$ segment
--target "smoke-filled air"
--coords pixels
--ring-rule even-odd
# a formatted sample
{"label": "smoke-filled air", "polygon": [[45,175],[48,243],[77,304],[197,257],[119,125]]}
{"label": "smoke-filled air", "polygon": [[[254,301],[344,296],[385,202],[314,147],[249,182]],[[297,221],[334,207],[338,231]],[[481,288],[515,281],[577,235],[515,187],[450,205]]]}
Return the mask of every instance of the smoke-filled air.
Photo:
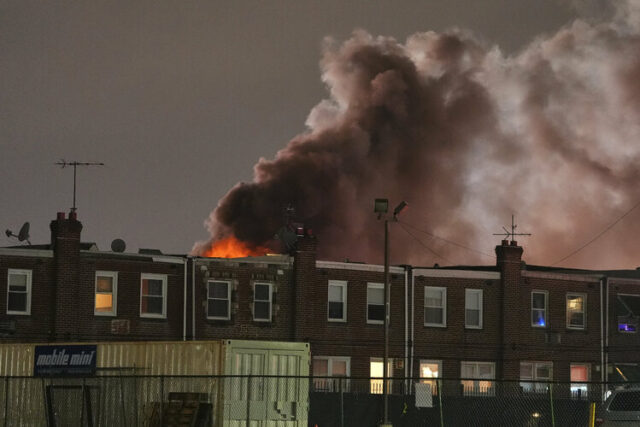
{"label": "smoke-filled air", "polygon": [[[255,166],[253,182],[236,184],[220,202],[206,222],[212,239],[195,245],[193,253],[208,254],[217,241],[234,237],[248,248],[264,252],[273,247],[274,235],[285,224],[284,207],[290,205],[296,209],[296,218],[317,235],[319,259],[383,263],[383,226],[373,212],[374,198],[389,198],[391,209],[403,199],[410,205],[396,223],[390,223],[392,264],[409,263],[416,265],[493,264],[493,249],[503,237],[492,235],[510,229],[512,213],[518,225],[516,231],[533,235],[517,237],[527,263],[590,268],[619,268],[640,266],[640,209],[633,209],[640,199],[640,1],[615,2],[615,12],[607,22],[574,21],[554,34],[541,35],[517,53],[508,55],[466,30],[454,29],[441,33],[429,31],[412,35],[404,42],[358,30],[345,42],[326,39],[320,64],[329,97],[319,102],[307,117],[307,131],[293,138],[272,160],[261,158]],[[605,233],[569,258],[565,258],[607,229]]]}

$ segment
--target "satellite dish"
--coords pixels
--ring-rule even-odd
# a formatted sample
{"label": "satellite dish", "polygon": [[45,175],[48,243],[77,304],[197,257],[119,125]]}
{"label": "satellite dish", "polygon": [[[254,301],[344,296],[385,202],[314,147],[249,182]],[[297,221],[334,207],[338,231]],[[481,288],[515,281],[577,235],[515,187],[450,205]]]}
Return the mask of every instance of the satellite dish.
{"label": "satellite dish", "polygon": [[121,253],[125,251],[126,247],[126,243],[121,239],[117,238],[112,241],[111,246],[112,251]]}
{"label": "satellite dish", "polygon": [[20,241],[24,241],[26,240],[30,245],[29,238],[29,234],[30,226],[29,222],[25,222],[21,228],[18,234],[18,240]]}

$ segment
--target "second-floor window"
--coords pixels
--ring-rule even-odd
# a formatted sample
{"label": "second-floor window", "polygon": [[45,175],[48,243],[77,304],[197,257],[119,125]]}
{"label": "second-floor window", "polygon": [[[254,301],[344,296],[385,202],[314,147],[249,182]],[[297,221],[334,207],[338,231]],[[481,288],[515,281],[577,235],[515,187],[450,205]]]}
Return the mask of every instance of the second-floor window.
{"label": "second-floor window", "polygon": [[207,317],[211,319],[217,319],[226,320],[230,319],[231,284],[229,281],[214,281],[212,280],[207,282]]}
{"label": "second-floor window", "polygon": [[272,300],[271,283],[254,283],[254,309],[253,311],[254,321],[266,322],[270,322],[272,315]]}
{"label": "second-floor window", "polygon": [[531,291],[531,325],[534,327],[540,327],[544,328],[547,324],[547,305],[548,293],[545,291]]}
{"label": "second-floor window", "polygon": [[480,289],[465,289],[465,327],[469,329],[482,329],[483,323],[483,291]]}
{"label": "second-floor window", "polygon": [[424,326],[433,326],[446,327],[446,288],[438,287],[425,287],[424,290],[425,294],[424,299]]}
{"label": "second-floor window", "polygon": [[117,280],[118,276],[117,272],[107,271],[96,271],[95,278],[95,297],[94,314],[97,315],[116,316],[117,312],[116,306],[117,298]]}
{"label": "second-floor window", "polygon": [[367,323],[378,324],[383,324],[384,322],[385,311],[384,304],[384,285],[380,283],[368,283],[367,288]]}
{"label": "second-floor window", "polygon": [[140,317],[147,317],[166,318],[167,284],[167,275],[154,274],[142,273],[141,278],[140,307]]}
{"label": "second-floor window", "polygon": [[346,309],[347,303],[347,281],[336,281],[332,280],[328,282],[328,320],[336,322],[345,322],[347,319]]}
{"label": "second-floor window", "polygon": [[577,293],[568,293],[566,296],[566,326],[570,329],[586,329],[586,295]]}
{"label": "second-floor window", "polygon": [[32,270],[14,269],[8,269],[7,292],[7,314],[29,315],[31,308],[32,278]]}

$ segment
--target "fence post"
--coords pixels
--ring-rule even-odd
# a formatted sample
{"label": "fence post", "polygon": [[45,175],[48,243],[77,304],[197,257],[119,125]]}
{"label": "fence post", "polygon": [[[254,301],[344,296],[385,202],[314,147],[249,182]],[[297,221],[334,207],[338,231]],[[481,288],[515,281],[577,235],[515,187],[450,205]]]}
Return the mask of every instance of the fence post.
{"label": "fence post", "polygon": [[438,379],[436,381],[436,388],[438,395],[439,402],[440,422],[440,427],[444,427],[443,413],[442,400],[443,389],[442,384],[442,380]]}
{"label": "fence post", "polygon": [[342,383],[343,378],[341,376],[338,381],[339,381],[340,399],[340,427],[344,427],[344,400],[343,402],[344,397],[344,393],[343,382]]}
{"label": "fence post", "polygon": [[5,378],[5,393],[4,414],[4,427],[8,426],[7,425],[7,416],[8,408],[9,382],[9,378],[7,375]]}
{"label": "fence post", "polygon": [[160,425],[163,425],[164,399],[164,375],[161,375],[160,378]]}
{"label": "fence post", "polygon": [[555,427],[555,416],[554,411],[553,392],[553,383],[549,383],[549,393],[550,401],[551,417],[552,427]]}
{"label": "fence post", "polygon": [[252,376],[248,374],[247,381],[247,394],[246,399],[247,397],[246,416],[246,427],[250,427],[250,395],[251,395],[250,391],[252,384]]}

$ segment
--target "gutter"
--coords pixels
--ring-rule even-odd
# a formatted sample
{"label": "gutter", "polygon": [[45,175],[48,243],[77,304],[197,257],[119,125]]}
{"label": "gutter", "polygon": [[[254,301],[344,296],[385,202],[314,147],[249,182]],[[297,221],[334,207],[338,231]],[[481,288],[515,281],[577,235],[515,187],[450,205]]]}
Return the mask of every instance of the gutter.
{"label": "gutter", "polygon": [[605,279],[601,277],[600,282],[600,334],[601,332],[600,341],[600,364],[601,368],[600,371],[601,389],[601,398],[604,399],[604,390],[605,372],[604,361],[605,357],[604,336],[604,318],[603,295],[605,283]]}
{"label": "gutter", "polygon": [[414,346],[415,330],[415,274],[413,269],[411,269],[411,302],[412,300],[411,309],[411,343],[410,354],[409,358],[410,372],[413,373],[414,371],[413,367],[414,359],[414,350],[415,344]]}
{"label": "gutter", "polygon": [[183,290],[183,336],[182,340],[186,342],[187,324],[187,279],[188,263],[189,257],[185,257],[183,276],[184,277]]}
{"label": "gutter", "polygon": [[193,257],[192,260],[192,276],[191,281],[192,289],[192,329],[191,334],[192,340],[196,340],[196,328],[195,303],[196,299],[195,294],[195,267],[197,258]]}

